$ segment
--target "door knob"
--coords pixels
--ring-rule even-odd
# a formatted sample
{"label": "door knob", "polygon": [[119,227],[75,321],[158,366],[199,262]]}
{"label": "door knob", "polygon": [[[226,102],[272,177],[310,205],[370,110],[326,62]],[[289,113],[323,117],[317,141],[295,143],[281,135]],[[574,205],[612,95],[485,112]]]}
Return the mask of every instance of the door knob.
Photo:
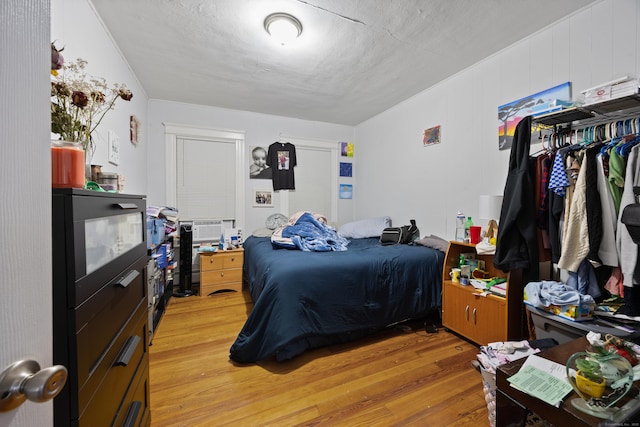
{"label": "door knob", "polygon": [[36,361],[30,360],[22,360],[11,365],[4,370],[0,375],[0,412],[7,412],[19,407],[26,399],[36,402],[45,402],[52,399],[58,395],[66,383],[68,373],[66,368],[61,365],[57,365],[40,370],[40,366]]}

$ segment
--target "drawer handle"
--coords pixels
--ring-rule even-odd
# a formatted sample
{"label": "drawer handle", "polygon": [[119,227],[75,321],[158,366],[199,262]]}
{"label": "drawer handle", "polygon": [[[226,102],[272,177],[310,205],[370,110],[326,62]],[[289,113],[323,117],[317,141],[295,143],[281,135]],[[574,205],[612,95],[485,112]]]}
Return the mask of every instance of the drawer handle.
{"label": "drawer handle", "polygon": [[115,366],[127,366],[130,360],[140,341],[140,336],[131,336],[127,341],[123,349],[119,355],[116,361]]}
{"label": "drawer handle", "polygon": [[118,283],[115,285],[125,288],[135,280],[140,274],[137,270],[132,270],[120,279]]}
{"label": "drawer handle", "polygon": [[134,203],[118,203],[114,205],[122,209],[136,209],[139,207]]}
{"label": "drawer handle", "polygon": [[133,401],[129,407],[125,418],[123,422],[123,427],[133,427],[138,417],[138,414],[142,406],[142,402],[138,401]]}
{"label": "drawer handle", "polygon": [[476,324],[477,322],[476,315],[477,311],[476,310],[478,309],[474,308],[472,313],[473,315],[473,323]]}
{"label": "drawer handle", "polygon": [[465,309],[465,320],[469,321],[469,306],[467,305]]}
{"label": "drawer handle", "polygon": [[233,256],[231,259],[231,262],[234,262],[235,260],[235,259]]}
{"label": "drawer handle", "polygon": [[220,275],[222,277],[224,277],[224,272],[221,272]]}

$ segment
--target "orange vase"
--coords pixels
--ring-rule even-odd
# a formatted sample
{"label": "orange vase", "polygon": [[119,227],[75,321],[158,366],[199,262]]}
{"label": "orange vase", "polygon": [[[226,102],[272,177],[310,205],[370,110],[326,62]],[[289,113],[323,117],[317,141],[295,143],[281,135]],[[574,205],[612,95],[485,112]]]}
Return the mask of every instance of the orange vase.
{"label": "orange vase", "polygon": [[81,144],[72,142],[62,141],[52,141],[51,150],[52,172],[52,188],[84,188],[85,182],[85,164],[84,151]]}

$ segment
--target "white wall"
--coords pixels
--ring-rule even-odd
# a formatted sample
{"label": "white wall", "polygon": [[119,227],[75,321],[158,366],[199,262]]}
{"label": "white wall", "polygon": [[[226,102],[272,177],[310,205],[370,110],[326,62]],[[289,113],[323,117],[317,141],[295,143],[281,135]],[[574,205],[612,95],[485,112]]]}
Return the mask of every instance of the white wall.
{"label": "white wall", "polygon": [[[144,90],[88,0],[51,0],[51,41],[55,41],[57,48],[64,47],[63,55],[66,63],[81,58],[88,61],[87,72],[92,75],[105,78],[108,84],[123,83],[133,92],[133,99],[128,102],[118,99],[113,110],[109,111],[94,134],[96,150],[91,163],[102,165],[102,172],[115,172],[125,177],[124,192],[134,194],[147,194],[147,141],[146,122],[148,98]],[[120,141],[120,162],[118,166],[108,163],[108,130],[117,133]],[[136,146],[130,143],[129,126],[130,115],[135,115],[142,121],[140,141]]]}
{"label": "white wall", "polygon": [[[148,125],[149,162],[148,179],[150,184],[148,191],[148,203],[165,205],[165,183],[164,179],[165,149],[164,123],[187,125],[217,129],[241,131],[245,132],[245,162],[249,157],[249,146],[262,146],[266,147],[283,135],[295,137],[330,140],[336,142],[353,140],[353,127],[249,112],[155,100],[149,100]],[[247,235],[254,230],[265,226],[265,218],[274,213],[288,213],[279,211],[280,199],[279,193],[275,191],[274,208],[253,208],[251,198],[255,189],[271,188],[271,182],[263,180],[253,180],[246,178],[245,224],[242,224]],[[341,200],[338,209],[338,222],[343,223],[353,219],[353,200]],[[215,179],[215,164],[211,164],[211,179]],[[249,164],[245,163],[244,170],[248,171]]]}
{"label": "white wall", "polygon": [[[379,115],[356,126],[355,137],[358,166],[355,170],[355,218],[390,215],[396,225],[406,224],[411,217],[416,219],[422,235],[434,234],[453,240],[455,232],[455,214],[458,209],[475,218],[475,224],[485,225],[485,221],[477,218],[478,196],[482,194],[502,194],[507,174],[509,151],[498,151],[497,110],[498,106],[568,81],[572,82],[572,93],[575,98],[581,90],[629,74],[640,76],[640,3],[635,0],[605,0],[578,12],[486,59]],[[436,125],[442,125],[442,144],[422,147],[422,130]]]}

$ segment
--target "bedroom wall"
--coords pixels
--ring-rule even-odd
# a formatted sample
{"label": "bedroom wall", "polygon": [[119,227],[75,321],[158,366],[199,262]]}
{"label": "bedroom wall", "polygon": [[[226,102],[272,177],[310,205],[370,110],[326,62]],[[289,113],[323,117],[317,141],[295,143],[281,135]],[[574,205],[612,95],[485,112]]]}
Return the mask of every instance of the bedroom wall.
{"label": "bedroom wall", "polygon": [[[209,128],[245,131],[245,152],[249,153],[249,146],[268,146],[282,135],[294,137],[319,139],[331,141],[351,141],[353,137],[353,127],[320,122],[307,121],[298,119],[204,106],[151,99],[149,103],[148,118],[149,163],[148,178],[150,184],[148,190],[148,203],[164,205],[165,196],[164,168],[165,160],[165,138],[163,123],[190,125]],[[254,208],[250,199],[255,189],[270,188],[270,181],[265,188],[264,180],[247,180],[245,186],[245,221],[243,225],[246,234],[254,230],[265,226],[265,218],[274,213],[282,213],[279,208],[280,200],[279,193],[274,193],[274,208]],[[338,224],[350,221],[353,217],[353,200],[340,200],[338,206]],[[215,179],[215,165],[212,165],[212,179]],[[244,170],[249,170],[247,163]],[[249,159],[247,154],[245,160]]]}
{"label": "bedroom wall", "polygon": [[[360,218],[389,214],[396,225],[406,224],[411,217],[416,219],[422,235],[435,234],[451,240],[455,234],[455,216],[458,209],[473,217],[476,225],[485,225],[486,221],[477,219],[478,196],[482,194],[502,194],[508,169],[509,151],[498,151],[497,110],[498,106],[568,81],[572,82],[572,95],[577,96],[580,91],[625,75],[640,76],[640,3],[635,0],[605,0],[586,8],[517,43],[377,116],[355,127],[356,152],[358,163],[354,177],[355,217]],[[442,125],[442,143],[427,147],[422,146],[422,130],[437,125]],[[540,144],[532,146],[534,151],[540,149]]]}
{"label": "bedroom wall", "polygon": [[[104,78],[110,86],[116,83],[124,83],[133,93],[133,99],[128,102],[118,99],[113,110],[108,112],[94,134],[96,149],[92,163],[102,165],[103,172],[115,172],[125,177],[124,192],[135,194],[147,194],[147,133],[144,128],[147,114],[147,95],[99,18],[88,0],[51,0],[51,39],[58,48],[64,47],[63,55],[67,63],[80,58],[89,61],[86,70],[91,75]],[[115,132],[120,142],[120,162],[117,166],[108,162],[108,130]],[[140,141],[137,145],[130,144],[129,118],[133,114],[142,121]]]}

